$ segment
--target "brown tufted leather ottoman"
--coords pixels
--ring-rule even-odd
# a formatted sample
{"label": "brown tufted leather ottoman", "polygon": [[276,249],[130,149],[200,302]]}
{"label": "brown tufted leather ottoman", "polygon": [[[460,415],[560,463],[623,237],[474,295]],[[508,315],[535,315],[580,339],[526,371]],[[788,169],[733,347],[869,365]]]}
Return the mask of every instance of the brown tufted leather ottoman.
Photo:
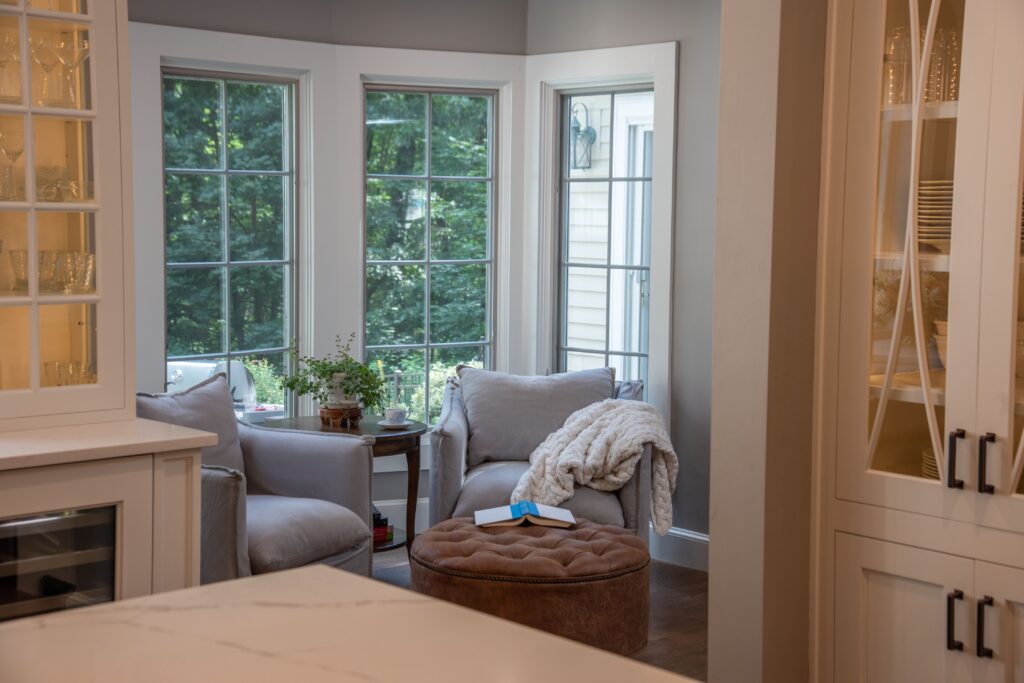
{"label": "brown tufted leather ottoman", "polygon": [[644,541],[625,529],[580,520],[574,529],[527,526],[480,528],[469,518],[456,518],[441,523],[416,537],[410,551],[411,583],[413,590],[621,654],[631,654],[645,645],[648,633],[649,593],[649,554]]}

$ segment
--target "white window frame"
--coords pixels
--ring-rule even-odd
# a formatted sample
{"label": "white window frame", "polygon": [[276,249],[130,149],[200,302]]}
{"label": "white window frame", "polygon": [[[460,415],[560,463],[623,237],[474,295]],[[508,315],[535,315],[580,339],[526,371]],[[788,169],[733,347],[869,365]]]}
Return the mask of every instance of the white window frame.
{"label": "white window frame", "polygon": [[515,363],[541,375],[554,371],[557,366],[559,270],[561,97],[563,91],[586,89],[614,89],[654,84],[654,126],[657,142],[654,149],[652,187],[651,271],[648,384],[645,391],[648,402],[657,407],[668,424],[671,416],[671,377],[672,313],[676,124],[678,43],[657,44],[532,56],[526,62],[526,111],[540,114],[526,119],[526,202],[528,215],[537,217],[536,229],[523,231],[523,273],[537,272],[537,278],[524,278],[524,301],[533,303],[533,310],[524,315],[524,333],[535,339],[535,345],[523,349]]}

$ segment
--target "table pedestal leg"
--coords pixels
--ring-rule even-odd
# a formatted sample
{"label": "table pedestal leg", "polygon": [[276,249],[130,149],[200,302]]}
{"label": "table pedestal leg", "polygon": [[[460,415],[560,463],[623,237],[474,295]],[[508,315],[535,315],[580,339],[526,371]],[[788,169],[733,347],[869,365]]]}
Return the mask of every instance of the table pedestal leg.
{"label": "table pedestal leg", "polygon": [[407,480],[408,488],[407,495],[406,528],[407,535],[406,548],[410,550],[415,534],[415,522],[418,497],[418,488],[420,465],[420,449],[417,437],[417,446],[406,452],[407,468]]}

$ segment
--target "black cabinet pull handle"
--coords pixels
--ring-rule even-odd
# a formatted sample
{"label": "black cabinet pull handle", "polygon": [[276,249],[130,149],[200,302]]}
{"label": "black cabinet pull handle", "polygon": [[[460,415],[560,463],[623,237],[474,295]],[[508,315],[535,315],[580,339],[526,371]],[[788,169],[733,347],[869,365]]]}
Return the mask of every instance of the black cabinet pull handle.
{"label": "black cabinet pull handle", "polygon": [[949,433],[948,444],[947,479],[947,485],[949,488],[964,489],[964,480],[956,478],[956,466],[957,444],[958,440],[966,438],[966,431],[963,429],[957,429]]}
{"label": "black cabinet pull handle", "polygon": [[987,483],[987,444],[996,442],[996,435],[990,432],[979,437],[978,472],[978,492],[988,494],[994,494],[995,490],[994,485]]}
{"label": "black cabinet pull handle", "polygon": [[947,594],[946,607],[946,646],[947,650],[956,651],[961,651],[965,648],[963,642],[955,639],[955,600],[964,600],[964,593],[960,590],[956,589]]}
{"label": "black cabinet pull handle", "polygon": [[985,595],[982,599],[977,602],[977,622],[976,627],[977,657],[984,658],[994,658],[994,650],[985,646],[985,607],[994,605],[994,597]]}

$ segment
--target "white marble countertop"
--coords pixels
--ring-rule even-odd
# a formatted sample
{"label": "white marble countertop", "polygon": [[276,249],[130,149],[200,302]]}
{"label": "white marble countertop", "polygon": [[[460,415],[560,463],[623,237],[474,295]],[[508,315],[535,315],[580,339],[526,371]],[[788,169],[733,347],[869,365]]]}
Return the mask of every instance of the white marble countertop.
{"label": "white marble countertop", "polygon": [[0,433],[0,471],[119,457],[199,448],[215,444],[218,438],[215,434],[140,418],[129,420],[7,432]]}
{"label": "white marble countertop", "polygon": [[690,680],[635,661],[366,578],[323,566],[315,566],[8,622],[0,624],[0,680],[15,682],[181,683],[195,681],[293,683],[414,681],[418,683],[545,681],[564,683],[610,681],[621,683],[681,682]]}

